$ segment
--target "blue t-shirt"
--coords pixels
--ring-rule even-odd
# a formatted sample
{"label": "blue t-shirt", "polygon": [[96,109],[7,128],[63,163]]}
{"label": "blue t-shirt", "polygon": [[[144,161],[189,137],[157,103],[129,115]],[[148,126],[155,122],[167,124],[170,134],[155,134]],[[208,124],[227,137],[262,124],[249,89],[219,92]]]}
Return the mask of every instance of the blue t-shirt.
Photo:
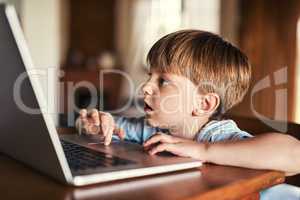
{"label": "blue t-shirt", "polygon": [[[229,140],[237,140],[251,137],[253,136],[246,132],[239,129],[236,124],[233,120],[222,120],[220,121],[212,120],[205,125],[196,135],[195,140],[199,142],[215,142]],[[122,128],[126,133],[125,140],[141,144],[153,135],[158,132],[162,132],[168,134],[168,130],[149,126],[144,118],[146,117],[134,118],[118,117],[114,116],[115,121],[118,128]]]}
{"label": "blue t-shirt", "polygon": [[[195,136],[195,140],[199,142],[210,142],[210,143],[222,141],[235,140],[239,140],[247,138],[254,137],[246,132],[239,129],[235,122],[232,120],[219,120],[221,121],[212,120],[207,123]],[[149,126],[146,121],[144,117],[136,118],[132,118],[120,117],[114,116],[115,121],[118,127],[118,128],[122,128],[125,132],[125,140],[141,144],[147,140],[151,136],[158,132],[162,132],[168,134],[168,130]],[[300,188],[296,187],[285,184],[281,184],[262,191],[260,194],[260,199],[265,200],[279,200],[283,199],[296,200],[300,200]]]}

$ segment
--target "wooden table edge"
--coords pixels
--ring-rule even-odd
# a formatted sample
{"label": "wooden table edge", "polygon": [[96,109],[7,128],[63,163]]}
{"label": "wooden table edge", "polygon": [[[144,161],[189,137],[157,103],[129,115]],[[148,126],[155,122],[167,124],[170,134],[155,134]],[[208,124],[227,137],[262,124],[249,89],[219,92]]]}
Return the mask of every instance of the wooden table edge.
{"label": "wooden table edge", "polygon": [[[243,198],[251,195],[257,193],[258,195],[261,190],[262,190],[270,187],[284,182],[285,180],[285,176],[283,172],[275,171],[268,171],[268,172],[249,179],[242,180],[228,185],[224,187],[213,189],[203,194],[201,194],[185,199],[186,200],[214,200],[219,199],[217,200],[234,199],[243,199]],[[245,188],[247,188],[247,192],[243,191],[243,193],[239,192],[241,190],[245,190]],[[232,192],[232,191],[236,191],[237,192]]]}

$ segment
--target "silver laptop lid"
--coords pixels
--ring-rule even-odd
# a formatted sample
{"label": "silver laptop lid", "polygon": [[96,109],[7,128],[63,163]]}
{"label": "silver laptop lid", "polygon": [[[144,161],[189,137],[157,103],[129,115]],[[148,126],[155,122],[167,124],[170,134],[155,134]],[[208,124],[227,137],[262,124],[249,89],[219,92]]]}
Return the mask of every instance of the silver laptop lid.
{"label": "silver laptop lid", "polygon": [[[48,113],[44,112],[37,114],[29,114],[20,109],[20,102],[15,100],[19,94],[23,102],[26,106],[40,110],[41,105],[46,105],[42,90],[37,79],[30,75],[33,69],[33,64],[14,8],[10,5],[0,4],[0,65],[1,69],[0,76],[0,103],[1,107],[0,118],[0,126],[1,130],[0,137],[0,151],[30,166],[63,182],[72,183],[72,178],[71,173],[64,155],[52,118]],[[17,78],[22,84],[16,84]],[[20,90],[16,89],[20,85]]]}

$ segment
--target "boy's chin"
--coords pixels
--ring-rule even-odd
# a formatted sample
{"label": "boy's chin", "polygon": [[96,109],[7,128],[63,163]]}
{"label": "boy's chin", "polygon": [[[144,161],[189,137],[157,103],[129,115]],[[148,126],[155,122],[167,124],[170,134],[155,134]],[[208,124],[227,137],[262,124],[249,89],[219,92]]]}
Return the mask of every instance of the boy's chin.
{"label": "boy's chin", "polygon": [[156,120],[152,118],[154,117],[147,116],[145,117],[146,121],[147,124],[152,127],[156,127],[160,128],[160,123]]}
{"label": "boy's chin", "polygon": [[159,124],[154,120],[152,119],[148,116],[145,117],[146,122],[149,126],[156,127],[158,127]]}
{"label": "boy's chin", "polygon": [[169,127],[166,123],[162,123],[157,120],[154,119],[146,116],[146,118],[145,116],[146,122],[149,126],[154,127],[160,128],[163,129],[168,129]]}

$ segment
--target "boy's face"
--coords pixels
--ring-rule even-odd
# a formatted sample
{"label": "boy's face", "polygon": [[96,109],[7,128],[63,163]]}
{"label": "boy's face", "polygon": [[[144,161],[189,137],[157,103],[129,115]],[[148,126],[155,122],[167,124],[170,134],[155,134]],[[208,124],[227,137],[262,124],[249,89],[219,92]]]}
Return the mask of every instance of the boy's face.
{"label": "boy's face", "polygon": [[149,79],[145,84],[142,89],[144,96],[144,104],[145,102],[144,110],[146,114],[146,119],[149,124],[156,127],[165,128],[177,128],[185,123],[186,120],[191,120],[193,108],[196,106],[196,101],[194,101],[197,89],[195,85],[187,78],[185,77],[167,73],[161,73],[152,69],[149,74]]}

